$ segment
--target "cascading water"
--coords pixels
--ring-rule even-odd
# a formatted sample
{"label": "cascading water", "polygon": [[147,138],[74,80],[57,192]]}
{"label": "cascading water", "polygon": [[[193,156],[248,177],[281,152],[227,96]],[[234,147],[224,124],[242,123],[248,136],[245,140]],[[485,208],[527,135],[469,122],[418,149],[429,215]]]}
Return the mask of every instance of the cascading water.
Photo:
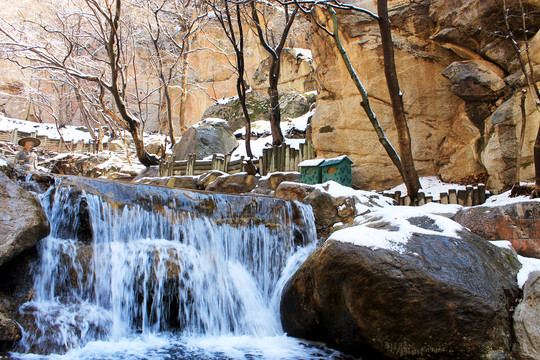
{"label": "cascading water", "polygon": [[160,358],[166,359],[293,358],[331,358],[334,353],[329,349],[309,346],[283,335],[279,318],[279,302],[283,285],[315,247],[315,234],[312,210],[304,205],[270,198],[212,195],[169,189],[102,182],[73,178],[64,178],[42,198],[51,224],[51,235],[41,241],[40,260],[35,271],[34,298],[20,309],[26,323],[20,352],[12,357],[33,357],[27,353],[60,354],[65,358],[112,359],[130,358],[135,359]]}

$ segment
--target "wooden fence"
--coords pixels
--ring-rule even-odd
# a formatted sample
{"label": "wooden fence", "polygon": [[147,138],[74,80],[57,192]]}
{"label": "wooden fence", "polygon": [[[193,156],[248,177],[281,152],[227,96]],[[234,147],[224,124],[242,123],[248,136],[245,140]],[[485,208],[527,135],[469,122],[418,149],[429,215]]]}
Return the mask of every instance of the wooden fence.
{"label": "wooden fence", "polygon": [[[477,186],[468,186],[464,189],[451,189],[447,192],[440,193],[440,198],[434,201],[433,196],[426,196],[421,190],[418,195],[418,205],[423,205],[427,203],[434,202],[444,204],[457,204],[465,206],[482,205],[491,194],[486,191],[485,185],[480,184]],[[401,196],[401,191],[391,192],[386,192],[381,192],[382,195],[392,198],[396,201],[397,205],[410,205],[410,200],[409,196]]]}
{"label": "wooden fence", "polygon": [[84,143],[82,140],[78,142],[64,142],[60,139],[50,139],[45,136],[38,136],[36,132],[28,133],[19,131],[16,129],[10,132],[0,131],[0,141],[13,142],[11,143],[17,144],[19,140],[25,137],[33,137],[38,138],[41,142],[39,148],[50,151],[55,151],[60,153],[65,152],[80,152],[80,153],[93,151],[94,145],[91,143]]}
{"label": "wooden fence", "polygon": [[274,146],[270,148],[263,149],[263,153],[262,158],[259,159],[260,169],[260,174],[264,176],[269,173],[280,171],[284,172],[289,171],[298,171],[298,164],[305,160],[311,159],[315,157],[314,149],[310,140],[303,144],[300,144],[299,149],[290,148],[290,145]]}
{"label": "wooden fence", "polygon": [[[211,160],[197,160],[195,154],[190,154],[187,160],[175,160],[173,155],[169,160],[159,164],[159,176],[190,175],[199,175],[212,170],[217,170],[232,174],[245,171],[246,167],[246,163],[243,156],[237,160],[232,160],[230,155],[225,156],[214,154]],[[311,142],[307,142],[304,144],[300,144],[300,149],[291,148],[290,145],[275,146],[271,148],[264,149],[262,158],[254,159],[253,162],[259,169],[261,175],[265,175],[272,172],[281,171],[298,171],[298,164],[304,160],[314,158],[314,151]]]}
{"label": "wooden fence", "polygon": [[161,162],[159,166],[159,175],[162,176],[189,175],[199,175],[212,170],[217,170],[232,174],[245,171],[244,156],[237,160],[230,161],[231,156],[229,155],[223,156],[214,154],[211,160],[197,160],[195,154],[190,154],[188,160],[175,161]]}

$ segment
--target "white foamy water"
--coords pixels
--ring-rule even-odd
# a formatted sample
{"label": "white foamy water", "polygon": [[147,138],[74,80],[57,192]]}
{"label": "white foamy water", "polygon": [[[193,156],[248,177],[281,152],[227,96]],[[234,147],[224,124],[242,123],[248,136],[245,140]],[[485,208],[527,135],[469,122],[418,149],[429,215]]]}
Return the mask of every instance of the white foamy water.
{"label": "white foamy water", "polygon": [[11,354],[14,358],[41,359],[302,359],[333,358],[337,353],[322,346],[304,343],[284,335],[279,318],[279,303],[283,286],[316,246],[312,209],[296,203],[302,218],[299,225],[291,203],[273,199],[228,197],[217,195],[185,195],[181,193],[172,200],[170,190],[162,197],[139,195],[144,201],[106,202],[99,196],[83,192],[81,197],[72,187],[58,187],[55,197],[43,196],[51,224],[51,235],[42,241],[40,251],[41,260],[35,272],[35,297],[19,309],[26,319],[20,353]]}

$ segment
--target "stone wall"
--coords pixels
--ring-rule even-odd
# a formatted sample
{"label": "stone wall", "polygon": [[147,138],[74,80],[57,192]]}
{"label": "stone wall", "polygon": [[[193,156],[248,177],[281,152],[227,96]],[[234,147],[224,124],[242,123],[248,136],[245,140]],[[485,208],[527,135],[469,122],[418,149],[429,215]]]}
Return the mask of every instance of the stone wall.
{"label": "stone wall", "polygon": [[[396,64],[412,138],[413,152],[419,176],[440,174],[445,181],[455,181],[466,176],[486,172],[490,175],[487,186],[497,192],[505,188],[513,181],[518,134],[521,124],[519,101],[520,88],[518,69],[510,44],[495,34],[501,31],[504,21],[497,0],[423,1],[413,3],[401,0],[390,1]],[[317,111],[313,120],[313,142],[319,156],[329,157],[347,153],[353,160],[353,186],[380,189],[402,182],[379,142],[360,104],[361,99],[330,36],[313,26],[312,46],[319,91]],[[384,74],[379,30],[376,22],[364,15],[341,12],[339,16],[340,36],[361,80],[369,93],[372,106],[391,142],[397,147],[397,139]],[[530,95],[527,105],[529,123],[524,147],[522,180],[533,180],[532,146],[540,121]],[[539,2],[525,1],[529,13],[532,33],[537,31],[540,6]],[[376,11],[376,1],[354,1],[355,5]],[[534,58],[538,62],[539,35],[532,39]],[[325,14],[319,13],[322,22],[327,22]]]}

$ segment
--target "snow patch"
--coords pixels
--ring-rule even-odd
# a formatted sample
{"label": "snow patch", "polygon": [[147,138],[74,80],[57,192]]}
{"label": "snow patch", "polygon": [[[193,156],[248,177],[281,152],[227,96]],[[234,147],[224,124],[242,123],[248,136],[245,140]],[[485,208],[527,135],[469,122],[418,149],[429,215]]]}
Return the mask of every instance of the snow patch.
{"label": "snow patch", "polygon": [[[366,215],[357,217],[355,220],[359,224],[354,226],[336,231],[328,239],[344,242],[351,243],[358,246],[368,247],[372,249],[384,249],[401,253],[405,251],[406,244],[413,234],[420,234],[444,236],[458,238],[458,232],[464,228],[455,222],[447,218],[431,214],[418,207],[398,206],[389,206],[382,208],[374,209]],[[425,229],[415,225],[407,220],[417,217],[427,217],[433,222],[432,226],[438,230]]]}
{"label": "snow patch", "polygon": [[517,275],[518,286],[522,289],[528,279],[531,273],[539,271],[540,273],[540,259],[526,257],[518,255],[518,260],[522,265],[522,267]]}
{"label": "snow patch", "polygon": [[[419,178],[422,189],[420,190],[428,196],[433,196],[434,201],[440,200],[440,193],[447,193],[451,189],[461,190],[465,190],[466,186],[462,185],[449,183],[445,183],[440,180],[434,176],[425,177]],[[402,196],[407,196],[407,190],[405,184],[401,184],[389,190],[391,192],[400,191]]]}
{"label": "snow patch", "polygon": [[[540,199],[532,199],[528,196],[524,196],[510,197],[511,189],[505,192],[497,195],[490,196],[482,206],[493,207],[502,206],[514,203],[529,201],[534,202],[540,202]],[[521,185],[535,185],[531,183],[523,183],[522,181]]]}

